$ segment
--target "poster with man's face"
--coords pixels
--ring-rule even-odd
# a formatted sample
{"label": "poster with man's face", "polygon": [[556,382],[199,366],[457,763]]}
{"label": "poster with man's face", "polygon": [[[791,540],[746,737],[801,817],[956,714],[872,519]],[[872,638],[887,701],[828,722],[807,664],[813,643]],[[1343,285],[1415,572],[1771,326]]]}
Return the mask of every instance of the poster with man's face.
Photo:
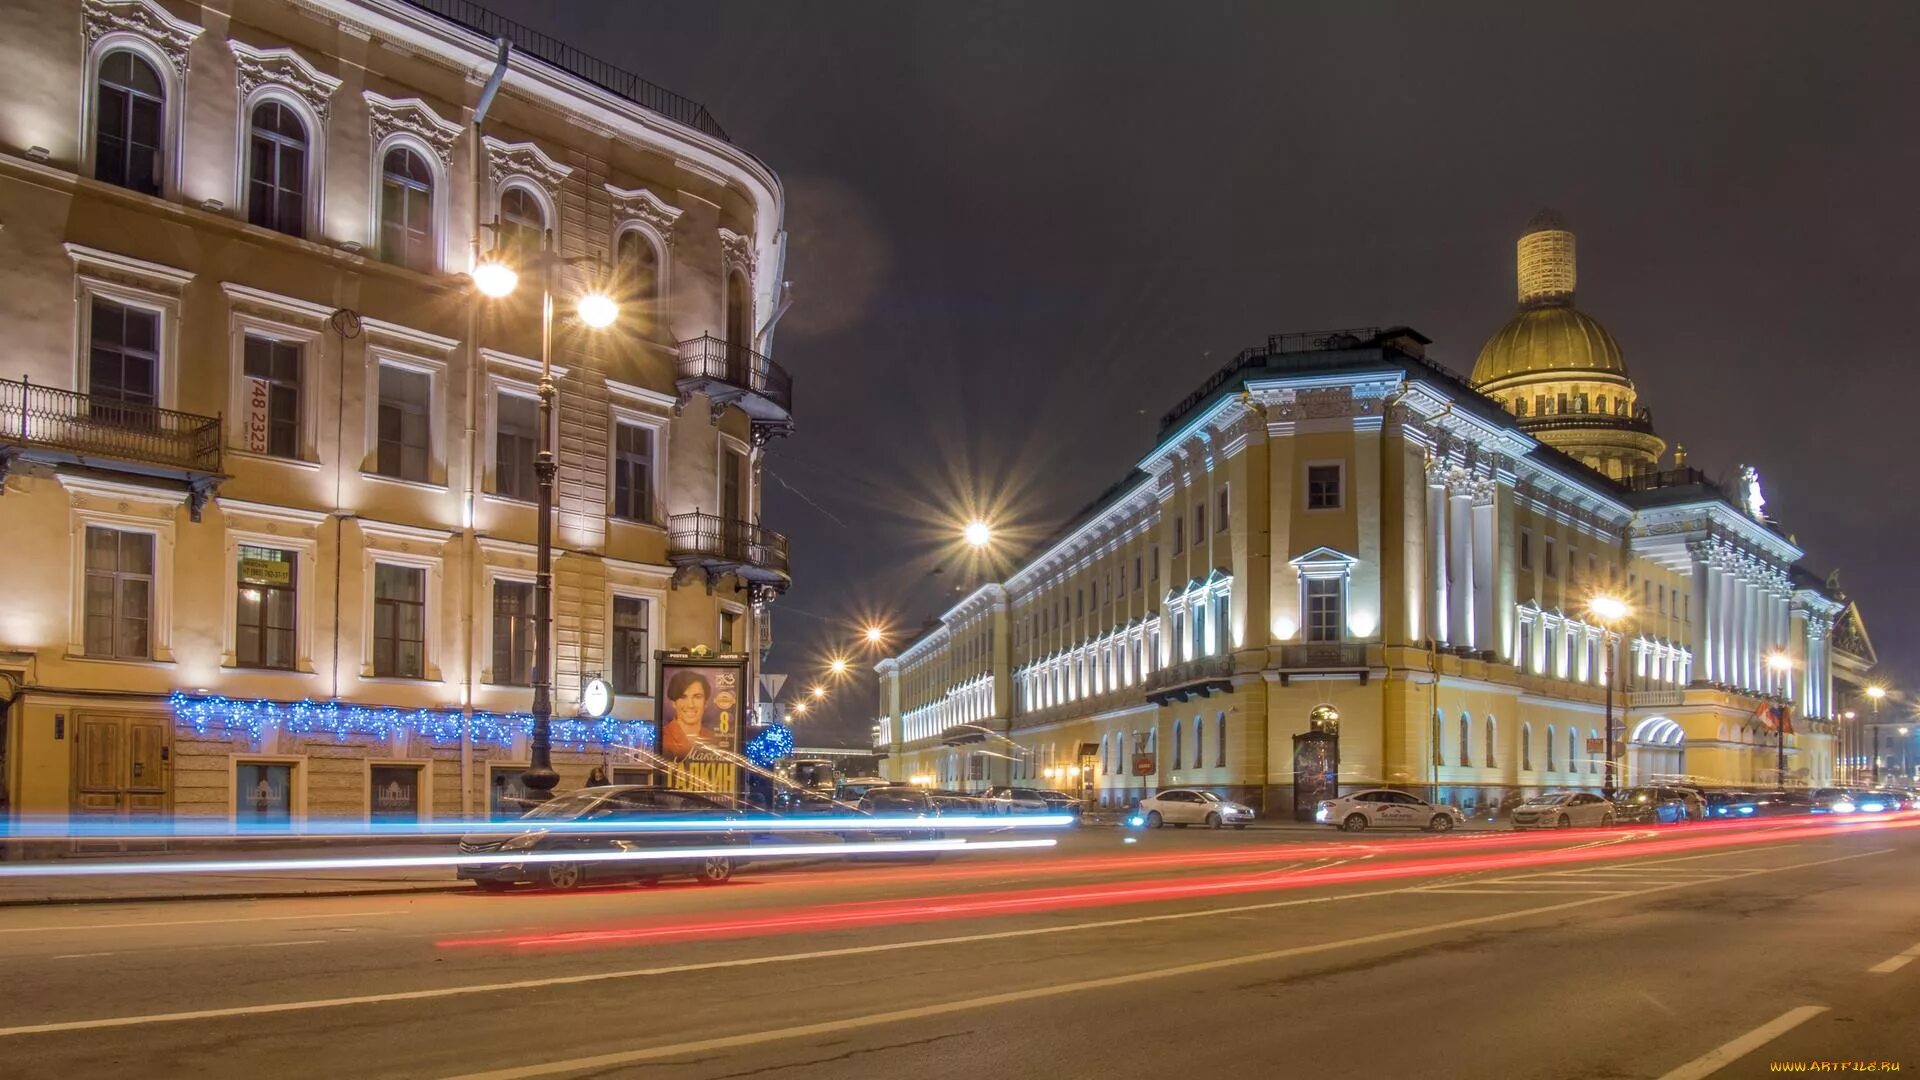
{"label": "poster with man's face", "polygon": [[738,777],[733,760],[740,752],[746,702],[743,691],[744,669],[740,664],[718,664],[708,659],[661,658],[658,732],[658,755],[684,770],[684,774],[667,778],[671,786],[730,793],[737,791]]}

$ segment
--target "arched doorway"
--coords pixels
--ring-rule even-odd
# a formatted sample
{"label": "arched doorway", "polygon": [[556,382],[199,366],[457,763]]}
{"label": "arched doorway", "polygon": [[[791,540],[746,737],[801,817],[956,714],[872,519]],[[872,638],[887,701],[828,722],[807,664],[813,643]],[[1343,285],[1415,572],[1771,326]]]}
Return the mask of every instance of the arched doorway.
{"label": "arched doorway", "polygon": [[1669,779],[1685,776],[1685,732],[1675,721],[1662,715],[1645,718],[1633,727],[1627,747],[1626,783],[1632,785],[1649,784],[1661,779]]}

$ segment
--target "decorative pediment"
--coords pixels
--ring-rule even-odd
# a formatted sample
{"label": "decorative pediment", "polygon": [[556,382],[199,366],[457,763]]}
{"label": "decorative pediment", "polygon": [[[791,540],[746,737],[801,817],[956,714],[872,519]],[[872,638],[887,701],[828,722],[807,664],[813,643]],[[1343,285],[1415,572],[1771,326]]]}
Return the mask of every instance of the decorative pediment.
{"label": "decorative pediment", "polygon": [[1869,638],[1857,604],[1851,602],[1835,622],[1832,634],[1832,641],[1834,648],[1861,660],[1869,670],[1877,665],[1877,655]]}
{"label": "decorative pediment", "polygon": [[723,272],[729,273],[736,267],[741,269],[751,280],[755,272],[755,260],[751,238],[723,227],[718,230],[722,252]]}
{"label": "decorative pediment", "polygon": [[488,136],[483,139],[489,156],[489,176],[496,186],[511,177],[522,177],[532,180],[553,195],[557,195],[560,185],[574,170],[570,167],[554,160],[532,142],[510,143]]}
{"label": "decorative pediment", "polygon": [[1345,575],[1360,562],[1357,558],[1329,547],[1321,546],[1289,560],[1289,565],[1293,566],[1303,577]]}
{"label": "decorative pediment", "polygon": [[110,33],[128,33],[148,41],[165,54],[178,76],[183,79],[188,71],[190,46],[204,28],[175,17],[159,5],[148,0],[83,0],[82,9],[85,38],[89,48]]}
{"label": "decorative pediment", "polygon": [[624,189],[607,183],[605,187],[611,197],[616,231],[627,222],[636,221],[644,223],[659,233],[663,240],[671,244],[672,230],[683,211],[664,202],[646,188]]}
{"label": "decorative pediment", "polygon": [[291,48],[260,49],[230,38],[227,44],[235,57],[239,87],[243,98],[262,85],[282,86],[305,100],[324,124],[329,118],[331,97],[343,80],[319,71]]}
{"label": "decorative pediment", "polygon": [[427,144],[439,159],[443,167],[450,167],[452,146],[461,132],[461,125],[444,119],[420,98],[392,99],[370,90],[362,92],[369,109],[372,136],[376,144],[393,134],[400,133],[413,135]]}

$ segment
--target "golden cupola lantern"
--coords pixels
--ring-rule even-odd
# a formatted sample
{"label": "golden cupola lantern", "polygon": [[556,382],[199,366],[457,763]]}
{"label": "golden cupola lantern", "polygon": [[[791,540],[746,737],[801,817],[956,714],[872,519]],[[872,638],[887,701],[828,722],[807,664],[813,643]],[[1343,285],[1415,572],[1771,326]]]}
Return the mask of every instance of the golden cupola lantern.
{"label": "golden cupola lantern", "polygon": [[1483,346],[1472,372],[1473,387],[1504,406],[1530,434],[1616,480],[1655,470],[1666,445],[1654,433],[1646,411],[1640,407],[1618,343],[1600,322],[1576,308],[1577,269],[1575,236],[1564,218],[1552,210],[1542,210],[1527,223],[1516,244],[1517,312]]}

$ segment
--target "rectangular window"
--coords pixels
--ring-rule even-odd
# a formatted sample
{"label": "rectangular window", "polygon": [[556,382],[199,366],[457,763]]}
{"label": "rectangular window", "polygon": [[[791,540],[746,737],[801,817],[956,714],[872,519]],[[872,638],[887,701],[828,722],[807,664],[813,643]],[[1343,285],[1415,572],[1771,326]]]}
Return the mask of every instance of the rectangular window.
{"label": "rectangular window", "polygon": [[1152,547],[1150,552],[1151,558],[1149,565],[1149,570],[1150,580],[1158,582],[1160,575],[1160,568],[1159,549],[1157,544]]}
{"label": "rectangular window", "polygon": [[747,510],[744,475],[746,468],[746,457],[738,451],[727,449],[722,456],[722,513],[729,522],[744,522],[747,517]]}
{"label": "rectangular window", "polygon": [[384,677],[423,678],[425,674],[426,570],[421,567],[376,563],[374,569],[374,675]]}
{"label": "rectangular window", "polygon": [[648,627],[650,601],[642,598],[615,596],[613,603],[613,639],[610,657],[613,687],[616,693],[626,695],[645,695],[648,691],[648,677],[651,661],[651,654]]}
{"label": "rectangular window", "polygon": [[370,821],[384,823],[411,823],[420,821],[422,770],[420,766],[406,765],[372,765],[370,769]]}
{"label": "rectangular window", "polygon": [[539,445],[539,408],[536,399],[503,392],[496,396],[495,469],[495,492],[505,498],[531,502],[537,498],[537,476],[534,465]]}
{"label": "rectangular window", "polygon": [[1520,533],[1518,551],[1519,564],[1522,569],[1532,569],[1531,544],[1531,533],[1524,530]]}
{"label": "rectangular window", "polygon": [[636,522],[650,522],[654,521],[653,470],[653,429],[642,425],[622,422],[615,424],[613,516]]}
{"label": "rectangular window", "polygon": [[1085,612],[1085,608],[1086,592],[1084,588],[1077,589],[1075,619],[1084,618]]}
{"label": "rectangular window", "polygon": [[1307,510],[1325,510],[1340,509],[1343,505],[1342,477],[1343,469],[1339,464],[1311,465],[1307,467]]}
{"label": "rectangular window", "polygon": [[88,525],[85,536],[84,650],[86,656],[123,659],[150,659],[150,636],[154,583],[154,537],[150,534]]}
{"label": "rectangular window", "polygon": [[741,617],[739,613],[723,610],[719,615],[718,633],[720,650],[724,652],[741,652],[741,645],[738,636]]}
{"label": "rectangular window", "polygon": [[1544,570],[1547,577],[1557,577],[1556,552],[1556,541],[1554,537],[1546,537],[1545,542],[1545,565]]}
{"label": "rectangular window", "polygon": [[288,763],[241,762],[235,764],[235,820],[244,829],[270,829],[285,828],[290,826],[292,811],[293,765]]}
{"label": "rectangular window", "polygon": [[1226,532],[1229,526],[1230,500],[1228,487],[1224,485],[1219,489],[1216,497],[1215,528],[1217,532]]}
{"label": "rectangular window", "polygon": [[1194,510],[1194,528],[1193,535],[1196,546],[1204,542],[1206,531],[1205,525],[1206,519],[1206,509],[1204,503],[1196,506]]}
{"label": "rectangular window", "polygon": [[376,471],[381,476],[423,483],[429,480],[431,396],[431,375],[390,364],[381,364],[378,375],[378,399]]}
{"label": "rectangular window", "polygon": [[1136,555],[1134,562],[1133,587],[1137,589],[1144,587],[1144,580],[1142,574],[1142,556]]}
{"label": "rectangular window", "polygon": [[236,617],[235,662],[240,667],[292,670],[296,665],[296,591],[295,572],[297,557],[295,552],[243,544],[239,546]]}
{"label": "rectangular window", "polygon": [[1215,597],[1214,603],[1215,625],[1214,629],[1215,639],[1215,651],[1221,655],[1232,651],[1230,619],[1230,596],[1223,593]]}
{"label": "rectangular window", "polygon": [[157,313],[94,297],[91,302],[88,372],[89,415],[93,419],[116,425],[148,426],[154,423],[151,409],[158,404],[160,318]]}
{"label": "rectangular window", "polygon": [[1519,627],[1518,642],[1518,652],[1514,660],[1515,666],[1528,672],[1536,669],[1532,661],[1532,623],[1522,622]]}
{"label": "rectangular window", "polygon": [[1205,602],[1201,601],[1194,606],[1192,613],[1192,650],[1190,655],[1195,658],[1207,655],[1206,641],[1207,617],[1207,610]]}
{"label": "rectangular window", "polygon": [[246,448],[252,452],[286,458],[300,457],[300,422],[302,348],[300,344],[249,334],[244,337],[244,374],[247,380],[245,403],[247,411],[244,435]]}
{"label": "rectangular window", "polygon": [[1305,583],[1306,620],[1307,642],[1336,642],[1342,640],[1341,581],[1336,578],[1308,578]]}
{"label": "rectangular window", "polygon": [[1185,647],[1184,628],[1184,620],[1183,613],[1177,608],[1169,612],[1169,645],[1174,654],[1168,662],[1178,664],[1189,658],[1180,655],[1180,650]]}
{"label": "rectangular window", "polygon": [[531,583],[496,580],[493,592],[492,682],[499,685],[530,686],[534,657],[534,587]]}
{"label": "rectangular window", "polygon": [[1666,588],[1664,584],[1657,586],[1657,613],[1663,617],[1666,613],[1667,603]]}
{"label": "rectangular window", "polygon": [[1173,543],[1172,550],[1174,555],[1179,555],[1184,551],[1185,543],[1185,517],[1178,517],[1174,519]]}

